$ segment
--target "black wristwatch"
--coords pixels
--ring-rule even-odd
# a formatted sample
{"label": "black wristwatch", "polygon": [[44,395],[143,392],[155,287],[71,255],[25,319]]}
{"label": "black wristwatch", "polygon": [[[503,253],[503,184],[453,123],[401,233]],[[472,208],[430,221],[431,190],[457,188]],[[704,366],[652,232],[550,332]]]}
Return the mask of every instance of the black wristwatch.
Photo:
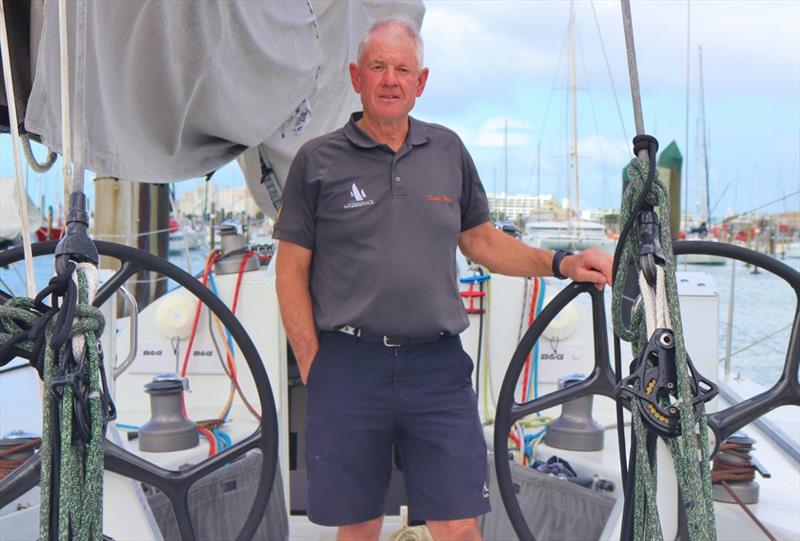
{"label": "black wristwatch", "polygon": [[563,280],[567,278],[567,276],[563,275],[560,270],[560,265],[565,256],[574,255],[574,253],[559,249],[555,251],[554,256],[552,262],[552,268],[553,276],[559,279]]}

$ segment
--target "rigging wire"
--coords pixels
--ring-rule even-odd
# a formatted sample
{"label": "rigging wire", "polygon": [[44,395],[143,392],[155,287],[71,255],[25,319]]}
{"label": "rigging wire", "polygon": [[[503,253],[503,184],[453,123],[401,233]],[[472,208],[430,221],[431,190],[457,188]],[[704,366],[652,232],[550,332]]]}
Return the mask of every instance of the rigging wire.
{"label": "rigging wire", "polygon": [[594,17],[603,56],[607,70],[615,103],[623,134],[624,140],[626,144],[625,151],[629,152],[626,142],[630,141],[628,135],[616,90],[614,81],[602,35],[598,18],[594,4],[594,0],[590,0],[590,3]]}
{"label": "rigging wire", "polygon": [[[775,331],[738,350],[730,354],[731,358],[732,357],[749,349],[787,330],[791,327],[791,324],[788,324]],[[724,357],[719,360],[721,361],[724,360]],[[776,351],[779,353],[784,353],[780,351]]]}
{"label": "rigging wire", "polygon": [[[583,45],[579,36],[577,41],[580,51],[584,76],[586,79],[586,87],[587,91],[594,124],[595,132],[599,137],[600,131],[593,99],[588,71],[586,67],[586,63]],[[607,207],[609,206],[608,196],[610,191],[606,164],[602,147],[602,140],[598,140],[598,146],[602,170],[604,194],[604,201]]]}
{"label": "rigging wire", "polygon": [[[568,41],[569,29],[569,24],[564,35],[558,60],[556,71],[554,75],[546,104],[544,118],[540,126],[540,128],[537,145],[540,145],[549,114],[550,107],[558,79],[559,74],[561,70],[562,62],[565,56],[565,52]],[[530,193],[530,183],[532,179],[532,176],[533,166],[526,189],[526,193]],[[540,154],[537,158],[537,161],[540,161]],[[539,165],[537,162],[537,168]]]}
{"label": "rigging wire", "polygon": [[753,213],[757,211],[795,196],[796,195],[800,194],[800,190],[791,193],[768,203],[764,204],[745,212],[734,215],[721,221],[720,224],[724,224],[739,218]]}

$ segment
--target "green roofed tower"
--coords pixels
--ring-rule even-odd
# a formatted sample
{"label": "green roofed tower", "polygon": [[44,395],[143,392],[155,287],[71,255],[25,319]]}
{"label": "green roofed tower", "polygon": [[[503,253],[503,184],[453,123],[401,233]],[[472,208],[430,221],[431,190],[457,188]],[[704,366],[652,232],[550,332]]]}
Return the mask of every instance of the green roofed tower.
{"label": "green roofed tower", "polygon": [[[670,198],[671,214],[670,212],[671,232],[673,239],[677,238],[681,223],[680,221],[681,209],[681,177],[683,158],[676,142],[672,141],[667,147],[662,150],[657,159],[657,166],[659,177],[666,186],[668,190]],[[628,184],[628,164],[622,170],[623,191]]]}

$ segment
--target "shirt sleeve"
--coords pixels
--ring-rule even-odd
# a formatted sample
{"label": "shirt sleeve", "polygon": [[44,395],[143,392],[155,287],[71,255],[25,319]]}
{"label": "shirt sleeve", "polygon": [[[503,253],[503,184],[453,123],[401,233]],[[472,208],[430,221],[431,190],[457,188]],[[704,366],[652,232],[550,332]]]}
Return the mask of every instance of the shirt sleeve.
{"label": "shirt sleeve", "polygon": [[473,161],[469,153],[462,143],[462,193],[460,202],[461,212],[461,232],[470,229],[490,220],[488,200],[475,166]]}
{"label": "shirt sleeve", "polygon": [[291,163],[285,186],[281,204],[273,231],[273,237],[280,240],[285,240],[312,250],[315,242],[316,201],[317,195],[315,188],[316,184],[308,173],[308,154],[302,146]]}

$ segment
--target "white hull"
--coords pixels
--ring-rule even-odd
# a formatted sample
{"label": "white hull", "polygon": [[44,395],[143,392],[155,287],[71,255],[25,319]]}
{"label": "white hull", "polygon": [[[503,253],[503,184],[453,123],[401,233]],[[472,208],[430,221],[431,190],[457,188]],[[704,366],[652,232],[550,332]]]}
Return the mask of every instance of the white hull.
{"label": "white hull", "polygon": [[559,249],[573,252],[577,252],[592,248],[598,248],[612,255],[617,242],[607,237],[604,226],[599,223],[582,221],[573,223],[557,221],[532,221],[527,223],[522,239],[527,244],[545,250],[554,250]]}

